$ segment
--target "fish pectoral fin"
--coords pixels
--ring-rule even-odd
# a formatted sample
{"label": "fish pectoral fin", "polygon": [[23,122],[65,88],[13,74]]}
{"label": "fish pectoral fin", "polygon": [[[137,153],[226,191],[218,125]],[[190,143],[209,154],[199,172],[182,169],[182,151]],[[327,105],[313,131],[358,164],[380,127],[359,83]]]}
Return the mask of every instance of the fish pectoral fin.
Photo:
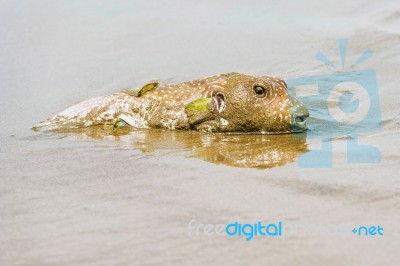
{"label": "fish pectoral fin", "polygon": [[134,89],[128,90],[124,90],[123,92],[131,96],[137,97],[141,97],[143,95],[148,92],[154,91],[159,85],[159,82],[155,81],[156,82],[151,82],[144,85],[140,90]]}
{"label": "fish pectoral fin", "polygon": [[215,114],[210,110],[210,106],[212,103],[213,99],[211,98],[201,98],[189,103],[185,108],[185,112],[187,116],[189,124],[192,125],[196,125],[215,118]]}
{"label": "fish pectoral fin", "polygon": [[127,125],[127,122],[121,119],[117,120],[114,124],[114,128],[119,128]]}
{"label": "fish pectoral fin", "polygon": [[125,126],[128,124],[125,121],[121,120],[120,120],[113,123],[109,123],[103,124],[103,129],[108,131],[112,131],[118,128],[120,128]]}
{"label": "fish pectoral fin", "polygon": [[131,119],[127,116],[123,114],[122,114],[112,123],[106,123],[103,125],[103,129],[106,130],[115,130],[115,129],[130,125],[130,123],[129,123]]}
{"label": "fish pectoral fin", "polygon": [[185,108],[185,112],[203,112],[208,110],[208,106],[212,100],[212,98],[202,98],[198,99],[189,103]]}

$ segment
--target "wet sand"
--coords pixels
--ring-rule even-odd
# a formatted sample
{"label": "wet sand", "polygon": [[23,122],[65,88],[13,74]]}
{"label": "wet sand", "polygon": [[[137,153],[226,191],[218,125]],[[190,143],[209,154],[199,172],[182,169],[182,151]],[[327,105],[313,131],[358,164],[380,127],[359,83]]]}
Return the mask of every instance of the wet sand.
{"label": "wet sand", "polygon": [[[25,1],[4,1],[0,13],[0,90],[0,127],[0,265],[258,265],[398,265],[400,261],[398,254],[400,209],[399,154],[400,113],[399,109],[400,33],[400,6],[392,2],[371,3],[367,1],[323,3],[312,1],[305,3],[265,3],[261,1],[187,2],[182,1],[151,3],[122,1],[112,4],[105,1],[65,2]],[[333,168],[307,169],[299,166],[299,158],[321,144],[309,131],[295,139],[290,136],[208,134],[159,130],[138,130],[109,133],[96,129],[56,133],[40,133],[29,130],[32,125],[84,99],[142,85],[150,80],[173,83],[231,71],[281,77],[285,79],[333,73],[313,56],[320,50],[336,64],[341,65],[337,39],[349,39],[346,62],[353,62],[368,48],[375,54],[355,69],[374,69],[377,75],[382,131],[361,134],[360,142],[378,147],[382,157],[378,164],[348,164],[346,157],[346,136],[333,141]],[[344,224],[349,228],[365,225],[382,225],[385,236],[359,237],[350,232],[346,234],[269,237],[256,237],[249,242],[242,237],[188,235],[188,224],[191,220],[205,224],[240,222],[275,221],[311,225]]]}

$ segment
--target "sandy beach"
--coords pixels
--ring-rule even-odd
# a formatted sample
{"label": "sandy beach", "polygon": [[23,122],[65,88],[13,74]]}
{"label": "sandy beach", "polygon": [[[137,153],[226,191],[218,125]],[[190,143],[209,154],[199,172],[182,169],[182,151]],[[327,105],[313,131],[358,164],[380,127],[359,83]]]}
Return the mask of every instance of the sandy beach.
{"label": "sandy beach", "polygon": [[[353,265],[399,265],[400,222],[400,102],[398,83],[400,79],[400,4],[393,1],[289,1],[63,1],[1,1],[0,18],[0,127],[0,265]],[[33,125],[82,100],[140,86],[152,80],[168,83],[175,83],[233,71],[258,75],[271,75],[287,80],[342,72],[370,70],[375,74],[377,96],[370,102],[379,104],[379,130],[365,130],[357,136],[359,143],[376,147],[381,159],[373,163],[349,163],[347,154],[352,136],[329,136],[335,129],[312,117],[311,124],[316,129],[296,136],[284,135],[213,134],[162,130],[125,130],[112,134],[96,128],[71,132],[47,133],[31,131]],[[278,237],[257,236],[247,242],[244,236],[212,235],[204,233],[204,226],[195,232],[197,225],[235,223],[282,222],[286,227],[298,225],[299,232]],[[302,162],[309,152],[325,145],[331,143],[332,167],[303,167]],[[379,226],[383,228],[383,235],[359,235],[350,230],[364,226]],[[342,69],[338,40],[347,40],[346,59]],[[315,58],[318,52],[323,53],[339,69],[333,69]],[[373,55],[356,66],[350,67],[368,49]],[[320,101],[310,102],[310,115],[318,115]]]}

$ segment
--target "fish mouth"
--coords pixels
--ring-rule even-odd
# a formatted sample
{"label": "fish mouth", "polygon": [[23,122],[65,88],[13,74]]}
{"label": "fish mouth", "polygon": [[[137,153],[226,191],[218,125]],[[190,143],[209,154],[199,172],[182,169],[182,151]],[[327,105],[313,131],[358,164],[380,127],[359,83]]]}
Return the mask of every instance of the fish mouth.
{"label": "fish mouth", "polygon": [[309,114],[304,114],[302,115],[301,115],[294,117],[294,123],[291,123],[291,132],[297,133],[298,132],[303,132],[307,130],[308,129],[307,124],[307,119],[309,116]]}
{"label": "fish mouth", "polygon": [[307,108],[303,103],[296,99],[292,97],[289,97],[290,103],[289,114],[290,112],[290,120],[291,132],[296,133],[303,132],[307,130],[307,119],[309,116],[309,112]]}

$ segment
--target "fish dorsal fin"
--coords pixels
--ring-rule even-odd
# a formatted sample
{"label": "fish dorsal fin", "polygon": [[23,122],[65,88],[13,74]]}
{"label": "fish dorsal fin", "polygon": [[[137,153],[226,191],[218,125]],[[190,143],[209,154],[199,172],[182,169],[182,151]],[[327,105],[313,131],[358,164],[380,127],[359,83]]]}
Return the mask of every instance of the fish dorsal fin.
{"label": "fish dorsal fin", "polygon": [[137,97],[141,97],[142,96],[146,93],[153,91],[159,86],[159,82],[156,81],[145,84],[140,90],[135,89],[129,90],[124,90],[123,92],[131,96]]}

